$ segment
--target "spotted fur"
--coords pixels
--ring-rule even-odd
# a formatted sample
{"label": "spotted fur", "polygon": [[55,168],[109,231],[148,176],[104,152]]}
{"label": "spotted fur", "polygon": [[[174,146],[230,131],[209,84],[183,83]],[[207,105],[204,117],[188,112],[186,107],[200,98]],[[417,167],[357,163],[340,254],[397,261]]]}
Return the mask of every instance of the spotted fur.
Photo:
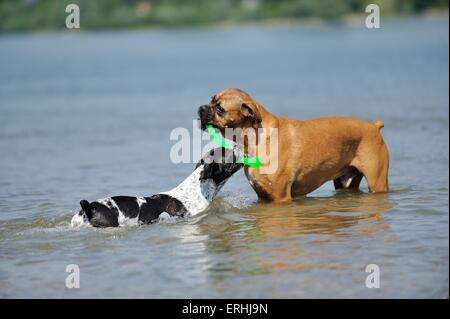
{"label": "spotted fur", "polygon": [[221,188],[230,177],[241,168],[243,164],[237,163],[235,153],[230,150],[219,148],[211,151],[198,163],[193,173],[178,186],[171,190],[148,197],[115,196],[91,202],[83,199],[80,203],[81,209],[71,220],[72,227],[87,223],[95,227],[117,227],[132,224],[148,224],[157,221],[161,213],[182,217],[195,215],[205,210]]}

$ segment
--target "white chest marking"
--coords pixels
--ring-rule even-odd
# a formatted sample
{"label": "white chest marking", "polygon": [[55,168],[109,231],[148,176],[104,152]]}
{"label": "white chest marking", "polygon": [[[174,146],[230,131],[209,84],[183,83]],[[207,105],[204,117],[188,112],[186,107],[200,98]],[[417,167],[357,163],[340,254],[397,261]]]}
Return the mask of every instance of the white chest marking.
{"label": "white chest marking", "polygon": [[219,189],[213,180],[200,180],[200,176],[203,169],[203,165],[201,165],[187,178],[177,187],[167,192],[162,193],[173,197],[179,200],[185,207],[191,216],[198,214],[207,208]]}

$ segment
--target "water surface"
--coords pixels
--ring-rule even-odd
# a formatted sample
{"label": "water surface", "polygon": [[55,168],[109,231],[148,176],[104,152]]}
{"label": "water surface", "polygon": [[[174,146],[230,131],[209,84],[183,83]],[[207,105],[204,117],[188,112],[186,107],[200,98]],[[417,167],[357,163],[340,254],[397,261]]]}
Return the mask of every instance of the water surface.
{"label": "water surface", "polygon": [[[0,297],[89,297],[177,298],[232,297],[260,298],[359,297],[379,298],[394,297],[449,297],[449,203],[448,18],[423,18],[385,22],[378,31],[355,26],[305,26],[177,31],[149,31],[2,35],[0,43]],[[206,213],[196,218],[147,226],[113,229],[71,228],[69,224],[81,198],[91,200],[112,195],[150,195],[174,187],[193,170],[194,164],[174,164],[169,161],[170,131],[176,127],[192,128],[198,106],[206,102],[216,91],[230,86],[243,88],[275,114],[305,119],[326,115],[349,115],[368,120],[382,119],[387,126],[382,131],[391,153],[390,192],[386,194],[368,194],[365,182],[361,192],[334,192],[331,182],[304,198],[284,206],[259,203],[241,171],[231,179]],[[378,264],[381,272],[381,289],[368,289],[365,285],[367,264]],[[78,264],[81,271],[81,289],[66,289],[67,264]]]}

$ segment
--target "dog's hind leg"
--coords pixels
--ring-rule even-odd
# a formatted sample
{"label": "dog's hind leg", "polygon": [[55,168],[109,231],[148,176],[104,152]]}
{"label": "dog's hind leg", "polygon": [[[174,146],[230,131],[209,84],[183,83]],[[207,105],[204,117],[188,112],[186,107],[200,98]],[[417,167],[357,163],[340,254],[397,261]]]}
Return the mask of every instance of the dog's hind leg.
{"label": "dog's hind leg", "polygon": [[376,144],[372,141],[361,146],[361,150],[358,151],[358,158],[353,165],[363,174],[367,181],[370,192],[387,192],[389,189],[388,181],[389,159],[389,152],[380,134]]}
{"label": "dog's hind leg", "polygon": [[359,186],[363,176],[363,174],[353,167],[349,167],[343,175],[333,180],[335,189],[337,190],[340,189],[359,189]]}
{"label": "dog's hind leg", "polygon": [[363,172],[368,184],[369,191],[374,193],[385,192],[389,191],[388,180],[388,164],[381,164],[383,165],[371,166],[365,168]]}

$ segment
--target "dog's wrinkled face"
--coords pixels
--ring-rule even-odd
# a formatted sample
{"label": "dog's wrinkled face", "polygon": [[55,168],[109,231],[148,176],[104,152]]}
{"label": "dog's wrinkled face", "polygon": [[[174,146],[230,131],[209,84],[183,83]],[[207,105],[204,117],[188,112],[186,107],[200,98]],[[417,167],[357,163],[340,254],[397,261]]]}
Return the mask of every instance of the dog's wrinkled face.
{"label": "dog's wrinkled face", "polygon": [[201,127],[204,131],[206,124],[211,124],[219,129],[223,135],[225,128],[259,128],[261,121],[261,116],[258,108],[258,104],[246,93],[238,89],[226,89],[213,96],[210,103],[199,107],[198,112]]}

